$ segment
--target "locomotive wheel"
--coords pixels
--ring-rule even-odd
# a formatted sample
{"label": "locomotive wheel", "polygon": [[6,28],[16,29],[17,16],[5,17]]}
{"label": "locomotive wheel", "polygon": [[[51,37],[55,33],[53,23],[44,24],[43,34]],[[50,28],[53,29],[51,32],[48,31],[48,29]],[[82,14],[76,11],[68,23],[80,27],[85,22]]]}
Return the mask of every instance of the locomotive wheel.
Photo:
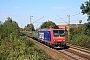
{"label": "locomotive wheel", "polygon": [[55,47],[52,43],[51,47],[54,48]]}

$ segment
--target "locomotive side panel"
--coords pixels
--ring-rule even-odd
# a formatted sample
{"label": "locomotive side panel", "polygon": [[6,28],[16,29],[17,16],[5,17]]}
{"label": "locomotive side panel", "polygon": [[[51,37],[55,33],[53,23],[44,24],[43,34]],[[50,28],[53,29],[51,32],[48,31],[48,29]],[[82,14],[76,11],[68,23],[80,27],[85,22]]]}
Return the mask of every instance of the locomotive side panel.
{"label": "locomotive side panel", "polygon": [[44,37],[46,38],[43,40],[48,40],[46,41],[51,42],[51,35],[49,31],[45,31]]}
{"label": "locomotive side panel", "polygon": [[49,31],[38,31],[38,37],[41,41],[50,43],[51,41],[51,36]]}

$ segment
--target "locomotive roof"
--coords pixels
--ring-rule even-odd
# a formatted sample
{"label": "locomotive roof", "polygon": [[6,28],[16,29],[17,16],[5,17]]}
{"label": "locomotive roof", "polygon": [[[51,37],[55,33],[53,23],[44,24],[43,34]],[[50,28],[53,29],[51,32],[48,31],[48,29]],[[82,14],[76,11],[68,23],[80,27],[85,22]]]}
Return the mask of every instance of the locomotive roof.
{"label": "locomotive roof", "polygon": [[[38,31],[49,31],[50,29],[45,28],[40,30]],[[53,29],[55,30],[66,30],[64,29]],[[54,28],[50,28],[52,29]]]}
{"label": "locomotive roof", "polygon": [[44,28],[46,29],[42,29],[38,31],[48,31],[48,29]]}

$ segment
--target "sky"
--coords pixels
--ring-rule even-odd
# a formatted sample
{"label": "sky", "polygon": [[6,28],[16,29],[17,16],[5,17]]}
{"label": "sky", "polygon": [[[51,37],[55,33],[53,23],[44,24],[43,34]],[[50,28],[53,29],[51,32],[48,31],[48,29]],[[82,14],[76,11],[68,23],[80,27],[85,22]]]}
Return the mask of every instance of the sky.
{"label": "sky", "polygon": [[41,27],[39,26],[44,22],[48,21],[48,20],[52,21],[57,24],[67,24],[68,22],[68,16],[66,15],[70,15],[70,24],[74,24],[78,23],[78,20],[82,20],[82,24],[83,23],[87,22],[87,15],[83,15],[81,12],[80,5],[81,7],[81,4],[86,2],[87,1],[89,0],[0,0],[0,21],[5,22],[6,19],[7,21],[7,17],[11,17],[13,21],[16,21],[21,28],[23,28],[28,24],[30,24],[30,15],[34,17],[31,17],[32,22],[35,28]]}

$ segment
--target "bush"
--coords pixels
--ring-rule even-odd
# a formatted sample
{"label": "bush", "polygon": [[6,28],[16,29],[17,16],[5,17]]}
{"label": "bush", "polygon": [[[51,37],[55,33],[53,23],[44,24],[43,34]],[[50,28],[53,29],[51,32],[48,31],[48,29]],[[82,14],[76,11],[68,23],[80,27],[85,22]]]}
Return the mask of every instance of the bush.
{"label": "bush", "polygon": [[[30,39],[25,36],[19,36],[19,32],[20,33],[18,24],[14,21],[12,21],[12,20],[9,16],[6,21],[1,25],[0,26],[0,60],[25,60],[23,59],[31,60],[35,60],[35,59],[39,60],[43,60],[42,57],[45,58],[46,58],[46,60],[50,59],[49,58],[49,57],[45,52],[41,52],[41,54],[38,53],[39,50],[42,51],[44,50],[38,48],[31,40],[28,40]],[[43,54],[46,56],[41,55]]]}
{"label": "bush", "polygon": [[86,23],[80,27],[78,28],[72,28],[70,29],[71,35],[70,34],[71,44],[72,44],[84,47],[89,48],[90,48],[90,36],[89,38],[90,34],[90,27],[89,29],[90,25],[90,22]]}
{"label": "bush", "polygon": [[[26,59],[33,60],[37,59],[38,60],[49,60],[50,58],[50,56],[46,54],[44,50],[41,49],[31,41],[29,40],[30,39],[25,36],[21,36],[18,38],[15,37],[13,41],[9,41],[8,37],[3,40],[1,40],[1,44],[0,49],[1,50],[0,55],[0,60],[21,60]],[[12,38],[11,37],[11,39],[12,39]]]}

